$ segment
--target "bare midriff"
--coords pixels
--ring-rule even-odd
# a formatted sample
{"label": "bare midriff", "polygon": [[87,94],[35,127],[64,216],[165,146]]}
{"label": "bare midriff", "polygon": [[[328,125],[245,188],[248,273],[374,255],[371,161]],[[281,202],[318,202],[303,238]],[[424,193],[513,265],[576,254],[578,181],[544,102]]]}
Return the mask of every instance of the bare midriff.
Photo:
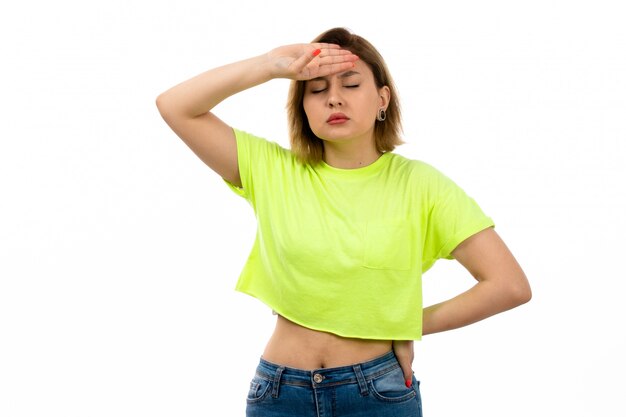
{"label": "bare midriff", "polygon": [[337,367],[361,363],[383,355],[392,349],[392,340],[374,340],[351,338],[346,338],[333,334],[303,327],[278,315],[275,329],[268,343],[262,356],[264,360],[283,366],[308,370]]}

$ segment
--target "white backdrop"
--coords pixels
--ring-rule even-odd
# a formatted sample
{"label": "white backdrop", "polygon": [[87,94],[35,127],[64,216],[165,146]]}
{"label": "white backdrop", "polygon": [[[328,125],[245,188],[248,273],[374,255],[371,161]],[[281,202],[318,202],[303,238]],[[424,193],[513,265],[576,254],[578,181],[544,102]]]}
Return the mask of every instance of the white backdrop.
{"label": "white backdrop", "polygon": [[[618,416],[626,413],[621,397],[626,374],[622,267],[625,201],[624,169],[626,129],[626,31],[617,1],[503,1],[375,2],[142,1],[100,1],[14,2],[0,9],[0,416],[243,416],[249,381],[275,321],[265,305],[232,289],[254,240],[255,222],[251,208],[193,155],[160,118],[154,103],[158,93],[207,69],[261,53],[284,43],[307,42],[329,27],[345,26],[369,39],[385,57],[398,85],[404,110],[406,143],[395,152],[433,164],[460,184],[496,221],[496,228],[525,269],[535,293],[529,304],[467,328],[428,337],[416,345],[415,373],[421,381],[425,416]],[[215,110],[226,122],[288,146],[284,108],[288,81],[276,80],[227,100]],[[425,275],[426,304],[434,303],[470,287],[473,278],[455,261],[441,261]]]}

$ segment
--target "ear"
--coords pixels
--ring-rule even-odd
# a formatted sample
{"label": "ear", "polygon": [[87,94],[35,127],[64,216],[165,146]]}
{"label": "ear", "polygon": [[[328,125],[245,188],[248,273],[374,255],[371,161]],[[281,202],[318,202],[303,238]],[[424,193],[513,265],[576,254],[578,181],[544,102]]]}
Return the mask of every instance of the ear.
{"label": "ear", "polygon": [[379,89],[379,96],[380,98],[379,105],[386,110],[389,104],[391,95],[390,90],[388,86],[384,86]]}

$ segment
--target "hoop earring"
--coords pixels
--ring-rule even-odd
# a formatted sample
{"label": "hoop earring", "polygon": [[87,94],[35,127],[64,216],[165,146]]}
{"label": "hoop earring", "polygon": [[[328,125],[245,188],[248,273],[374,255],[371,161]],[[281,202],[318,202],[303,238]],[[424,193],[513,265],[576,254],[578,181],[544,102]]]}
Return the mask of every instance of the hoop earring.
{"label": "hoop earring", "polygon": [[377,116],[377,120],[382,122],[383,121],[386,119],[386,110],[383,108],[379,108]]}

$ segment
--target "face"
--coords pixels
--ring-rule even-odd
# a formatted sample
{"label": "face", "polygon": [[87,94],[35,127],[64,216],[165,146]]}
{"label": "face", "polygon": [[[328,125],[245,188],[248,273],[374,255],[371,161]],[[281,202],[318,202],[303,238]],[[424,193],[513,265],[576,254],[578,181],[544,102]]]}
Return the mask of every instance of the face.
{"label": "face", "polygon": [[359,140],[374,142],[374,127],[379,108],[386,108],[389,101],[389,88],[385,86],[379,89],[375,83],[373,74],[368,65],[361,61],[357,61],[353,69],[341,73],[306,81],[304,89],[303,106],[311,128],[314,134],[322,140],[331,141],[344,141]]}

